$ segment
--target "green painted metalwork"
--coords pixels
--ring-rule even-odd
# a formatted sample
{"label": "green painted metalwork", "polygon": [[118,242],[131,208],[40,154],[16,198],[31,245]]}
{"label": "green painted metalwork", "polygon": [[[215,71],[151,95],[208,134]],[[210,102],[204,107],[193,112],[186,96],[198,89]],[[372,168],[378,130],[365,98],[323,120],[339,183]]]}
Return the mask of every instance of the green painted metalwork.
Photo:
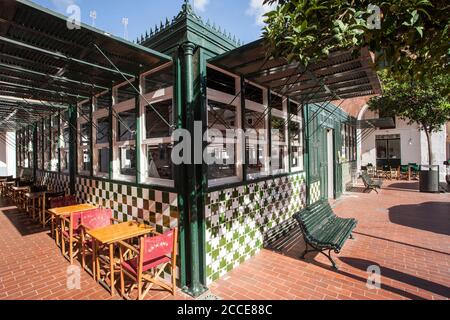
{"label": "green painted metalwork", "polygon": [[[138,185],[141,181],[141,128],[142,118],[140,112],[140,97],[141,97],[139,93],[135,93],[135,102],[136,124],[135,143],[136,165],[136,178],[135,180]],[[135,76],[135,81],[134,86],[140,90],[140,75],[136,75],[138,76]]]}
{"label": "green painted metalwork", "polygon": [[[186,292],[195,297],[199,296],[206,290],[200,281],[200,266],[199,233],[199,215],[201,209],[198,206],[198,190],[200,181],[197,180],[197,169],[195,164],[189,164],[187,172],[188,185],[189,221],[190,255],[190,264],[189,268],[190,274],[188,286]],[[196,46],[192,43],[187,42],[182,46],[184,53],[185,87],[185,99],[187,112],[186,119],[186,129],[191,133],[191,137],[194,137],[195,109],[194,89],[195,87],[194,81],[199,79],[194,79],[194,70],[193,57]]]}
{"label": "green painted metalwork", "polygon": [[69,188],[71,194],[76,194],[76,186],[77,160],[77,134],[76,130],[77,120],[77,107],[72,105],[68,108],[69,118],[69,139],[70,143],[69,148],[69,158],[70,160],[68,165],[69,167]]}

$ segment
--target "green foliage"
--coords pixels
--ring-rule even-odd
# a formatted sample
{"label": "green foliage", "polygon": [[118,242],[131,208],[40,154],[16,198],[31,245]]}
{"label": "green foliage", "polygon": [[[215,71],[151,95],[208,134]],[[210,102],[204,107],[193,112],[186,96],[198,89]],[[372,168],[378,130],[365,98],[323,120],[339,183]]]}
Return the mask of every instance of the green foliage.
{"label": "green foliage", "polygon": [[368,104],[370,109],[388,116],[396,116],[409,122],[419,124],[422,128],[430,133],[439,131],[442,125],[450,121],[450,88],[450,75],[438,75],[433,80],[413,81],[409,79],[398,81],[387,74],[387,72],[382,72],[381,76],[384,87],[384,92],[383,96],[375,97],[370,100]]}
{"label": "green foliage", "polygon": [[[266,15],[267,26],[265,27],[264,34],[270,53],[274,56],[282,56],[292,60],[297,60],[306,65],[316,60],[324,58],[332,51],[339,49],[351,49],[367,47],[373,52],[377,53],[378,66],[388,68],[393,76],[398,76],[408,74],[414,77],[430,78],[437,73],[449,73],[450,41],[449,35],[450,3],[446,0],[363,0],[359,1],[341,0],[330,1],[310,0],[266,0],[265,3],[278,3],[277,8]],[[369,29],[368,23],[373,17],[373,11],[369,9],[369,4],[377,5],[381,10],[381,29]]]}

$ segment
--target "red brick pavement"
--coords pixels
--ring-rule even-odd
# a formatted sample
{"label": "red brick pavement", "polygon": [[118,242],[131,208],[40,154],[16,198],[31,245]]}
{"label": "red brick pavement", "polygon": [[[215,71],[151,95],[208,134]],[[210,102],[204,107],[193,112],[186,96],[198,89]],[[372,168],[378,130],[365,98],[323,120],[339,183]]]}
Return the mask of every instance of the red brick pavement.
{"label": "red brick pavement", "polygon": [[[211,292],[223,299],[443,299],[450,299],[450,195],[421,194],[411,190],[413,183],[388,184],[380,194],[351,193],[335,203],[337,213],[343,217],[356,217],[359,222],[355,235],[356,239],[347,242],[341,254],[335,257],[340,267],[340,272],[331,271],[329,261],[323,256],[309,255],[305,261],[297,259],[305,247],[297,230],[274,244],[272,249],[266,249],[212,285]],[[110,294],[84,271],[81,275],[81,290],[68,290],[66,284],[66,271],[69,264],[61,255],[53,240],[49,237],[48,230],[44,230],[29,221],[28,217],[7,203],[0,201],[0,299],[111,299]],[[369,265],[380,265],[382,274],[382,289],[372,291],[366,287],[367,269]],[[171,295],[163,291],[153,290],[147,299],[174,299]],[[176,298],[187,299],[185,295],[179,293]]]}
{"label": "red brick pavement", "polygon": [[[224,299],[372,299],[450,299],[450,194],[422,194],[415,191],[418,183],[398,182],[388,183],[378,196],[374,191],[370,194],[354,193],[348,194],[334,204],[336,213],[340,216],[357,218],[359,223],[354,235],[356,240],[348,240],[340,255],[334,255],[340,268],[339,272],[331,271],[328,259],[320,255],[308,255],[306,261],[298,259],[304,249],[304,243],[296,229],[283,240],[273,245],[274,249],[265,250],[212,285],[211,290]],[[381,267],[381,290],[371,290],[366,287],[368,274],[366,269],[373,264]]]}

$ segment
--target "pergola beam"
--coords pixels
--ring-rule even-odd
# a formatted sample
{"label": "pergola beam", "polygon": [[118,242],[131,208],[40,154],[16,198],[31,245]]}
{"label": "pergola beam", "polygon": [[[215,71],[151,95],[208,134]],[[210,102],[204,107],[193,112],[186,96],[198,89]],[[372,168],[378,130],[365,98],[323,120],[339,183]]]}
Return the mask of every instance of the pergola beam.
{"label": "pergola beam", "polygon": [[[103,66],[82,60],[70,57],[63,54],[38,47],[28,44],[15,40],[7,38],[3,36],[0,36],[0,40],[9,44],[30,50],[38,52],[57,59],[62,59],[69,62],[74,62],[82,65],[101,70],[109,72],[117,75],[121,75],[120,73],[113,69]],[[134,75],[124,72],[122,73],[129,77],[133,79]]]}

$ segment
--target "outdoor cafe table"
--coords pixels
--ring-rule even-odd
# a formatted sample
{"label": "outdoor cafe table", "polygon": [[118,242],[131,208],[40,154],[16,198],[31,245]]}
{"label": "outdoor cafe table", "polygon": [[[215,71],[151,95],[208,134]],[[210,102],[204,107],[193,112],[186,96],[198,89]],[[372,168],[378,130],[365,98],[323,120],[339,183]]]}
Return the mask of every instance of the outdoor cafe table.
{"label": "outdoor cafe table", "polygon": [[[89,204],[80,204],[78,205],[48,209],[50,210],[47,211],[52,215],[51,222],[52,236],[54,235],[55,231],[55,221],[59,221],[61,217],[65,217],[70,215],[72,213],[80,212],[98,208],[98,206],[96,206]],[[56,234],[56,240],[58,246],[59,244],[59,236],[60,235]]]}
{"label": "outdoor cafe table", "polygon": [[[114,296],[114,244],[118,242],[131,239],[152,233],[155,229],[153,227],[133,221],[125,222],[97,229],[87,230],[86,233],[92,237],[94,241],[95,254],[94,254],[96,261],[96,270],[99,265],[99,256],[97,253],[97,244],[100,243],[109,246],[110,279],[110,291],[112,296]],[[96,278],[96,271],[93,269],[94,278]]]}

